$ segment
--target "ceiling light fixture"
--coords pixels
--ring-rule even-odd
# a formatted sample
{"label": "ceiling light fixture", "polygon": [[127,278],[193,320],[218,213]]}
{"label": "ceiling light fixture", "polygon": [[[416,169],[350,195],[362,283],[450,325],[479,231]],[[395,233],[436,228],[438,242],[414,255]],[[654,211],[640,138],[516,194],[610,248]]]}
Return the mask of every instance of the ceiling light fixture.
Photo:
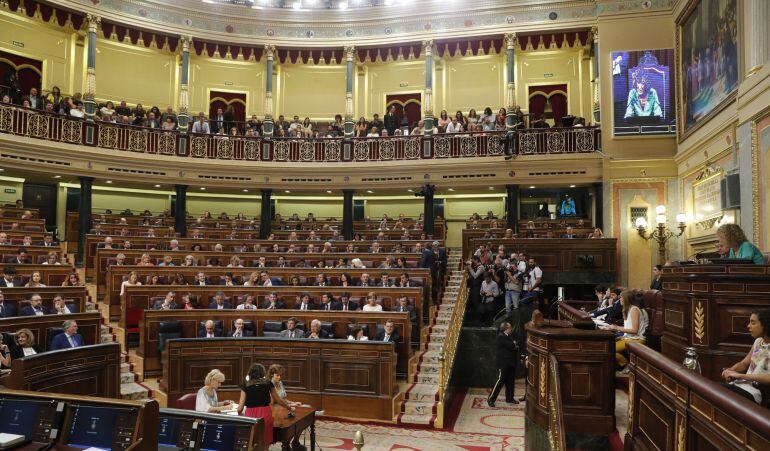
{"label": "ceiling light fixture", "polygon": [[57,175],[52,178],[59,179],[63,176],[59,175]]}
{"label": "ceiling light fixture", "polygon": [[449,188],[448,191],[453,192],[456,190],[453,188]]}
{"label": "ceiling light fixture", "polygon": [[371,190],[367,190],[367,193],[371,193],[370,194],[374,192]]}
{"label": "ceiling light fixture", "polygon": [[571,187],[569,188],[574,188],[577,186],[573,184],[569,186]]}
{"label": "ceiling light fixture", "polygon": [[494,190],[495,189],[492,185],[491,187],[490,185],[489,190]]}
{"label": "ceiling light fixture", "polygon": [[162,186],[159,184],[155,184],[155,186],[156,188],[160,188]]}
{"label": "ceiling light fixture", "polygon": [[289,190],[285,190],[285,194],[286,193],[288,194],[292,192]]}
{"label": "ceiling light fixture", "polygon": [[107,180],[106,182],[107,184],[111,184],[114,183],[110,180]]}
{"label": "ceiling light fixture", "polygon": [[411,193],[415,192],[414,191],[413,189],[408,189],[407,191]]}
{"label": "ceiling light fixture", "polygon": [[530,189],[534,189],[537,188],[533,185],[529,186]]}
{"label": "ceiling light fixture", "polygon": [[344,10],[348,8],[348,3],[347,1],[343,1],[339,3],[338,2],[338,7],[340,10]]}
{"label": "ceiling light fixture", "polygon": [[250,190],[246,189],[243,189],[243,192],[247,192]]}
{"label": "ceiling light fixture", "polygon": [[332,190],[326,190],[327,193],[330,194],[332,193]]}
{"label": "ceiling light fixture", "polygon": [[207,187],[200,187],[200,190],[204,190],[205,192],[206,188]]}

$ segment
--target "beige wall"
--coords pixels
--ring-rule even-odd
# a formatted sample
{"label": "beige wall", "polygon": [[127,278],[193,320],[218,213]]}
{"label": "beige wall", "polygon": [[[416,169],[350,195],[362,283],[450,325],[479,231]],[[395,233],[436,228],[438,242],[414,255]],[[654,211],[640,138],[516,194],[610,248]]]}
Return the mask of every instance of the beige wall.
{"label": "beige wall", "polygon": [[613,125],[612,116],[612,97],[611,53],[615,51],[674,48],[674,22],[670,14],[658,14],[654,15],[637,15],[630,17],[625,17],[599,18],[600,72],[602,119],[602,141],[603,151],[612,157],[625,158],[647,158],[670,157],[676,154],[676,137],[648,138],[614,138],[612,134]]}
{"label": "beige wall", "polygon": [[493,54],[493,55],[466,57],[454,57],[443,60],[443,66],[441,71],[437,71],[436,81],[443,89],[440,96],[436,101],[435,116],[443,109],[447,109],[450,117],[458,110],[462,110],[465,116],[470,109],[475,108],[480,114],[484,107],[489,106],[496,110],[505,103],[505,82],[504,78],[505,70],[505,60],[502,55]]}
{"label": "beige wall", "polygon": [[94,187],[92,194],[92,210],[100,212],[106,209],[111,209],[115,214],[128,208],[135,212],[141,212],[147,209],[153,212],[161,212],[170,208],[170,198],[168,193],[134,190],[128,191],[124,189],[118,190],[114,190],[103,187]]}
{"label": "beige wall", "polygon": [[224,212],[231,216],[241,213],[249,217],[260,215],[260,200],[259,196],[233,195],[211,196],[202,195],[199,193],[188,193],[187,200],[187,209],[189,214],[196,216],[202,215],[206,211],[211,212],[213,216],[218,216],[220,213]]}
{"label": "beige wall", "polygon": [[200,110],[208,115],[209,96],[210,90],[219,91],[245,93],[247,98],[246,115],[258,114],[261,118],[264,111],[265,63],[264,57],[261,62],[249,61],[234,61],[227,59],[209,58],[205,53],[201,56],[196,56],[193,51],[190,58],[190,113],[196,115]]}
{"label": "beige wall", "polygon": [[317,65],[285,64],[281,66],[279,82],[280,95],[276,110],[276,114],[284,114],[289,121],[293,115],[300,115],[300,120],[307,116],[315,120],[333,120],[335,114],[344,114],[345,106],[346,67],[342,65]]}
{"label": "beige wall", "polygon": [[[0,177],[0,205],[3,205],[7,203],[15,203],[16,199],[23,199],[23,179],[19,179],[4,177]],[[12,193],[6,193],[5,189],[16,191]]]}

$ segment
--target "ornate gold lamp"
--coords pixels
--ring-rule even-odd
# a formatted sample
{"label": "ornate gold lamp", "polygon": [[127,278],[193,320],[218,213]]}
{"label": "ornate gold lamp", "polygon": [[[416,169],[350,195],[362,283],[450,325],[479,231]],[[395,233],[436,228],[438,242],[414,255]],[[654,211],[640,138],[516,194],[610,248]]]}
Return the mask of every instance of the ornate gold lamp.
{"label": "ornate gold lamp", "polygon": [[648,240],[652,239],[658,243],[658,263],[662,265],[665,263],[666,244],[671,238],[680,237],[684,232],[687,226],[686,223],[687,218],[685,214],[681,213],[677,214],[676,218],[678,233],[676,233],[667,227],[666,207],[663,204],[656,207],[656,227],[651,233],[647,233],[648,225],[646,218],[642,217],[637,218],[635,223],[638,234],[644,239]]}

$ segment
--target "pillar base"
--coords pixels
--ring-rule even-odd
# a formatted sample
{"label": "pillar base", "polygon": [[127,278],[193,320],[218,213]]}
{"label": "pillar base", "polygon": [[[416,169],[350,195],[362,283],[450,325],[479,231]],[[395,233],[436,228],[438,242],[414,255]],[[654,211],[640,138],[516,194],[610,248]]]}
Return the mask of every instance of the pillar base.
{"label": "pillar base", "polygon": [[84,98],[83,102],[84,104],[85,117],[88,121],[93,122],[95,117],[96,109],[96,101],[92,98]]}
{"label": "pillar base", "polygon": [[263,129],[264,137],[272,137],[274,132],[274,123],[272,119],[273,118],[266,118],[264,122],[263,123]]}
{"label": "pillar base", "polygon": [[431,136],[433,133],[434,124],[434,120],[432,116],[429,116],[424,118],[424,136]]}
{"label": "pillar base", "polygon": [[188,113],[180,113],[177,117],[177,130],[182,133],[187,133],[188,129],[189,121],[189,117]]}
{"label": "pillar base", "polygon": [[352,119],[353,118],[346,118],[344,124],[344,135],[345,139],[350,139],[354,137],[355,137],[355,124]]}

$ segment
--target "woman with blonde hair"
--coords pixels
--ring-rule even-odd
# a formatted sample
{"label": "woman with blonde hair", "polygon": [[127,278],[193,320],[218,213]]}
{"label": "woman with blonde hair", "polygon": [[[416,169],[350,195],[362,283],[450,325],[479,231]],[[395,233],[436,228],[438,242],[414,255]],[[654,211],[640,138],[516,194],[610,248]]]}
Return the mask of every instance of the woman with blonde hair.
{"label": "woman with blonde hair", "polygon": [[14,339],[14,344],[11,348],[11,358],[14,359],[37,354],[42,352],[41,348],[36,344],[34,335],[30,329],[26,328],[22,328],[16,332]]}
{"label": "woman with blonde hair", "polygon": [[141,255],[140,262],[136,264],[138,265],[136,266],[154,266],[154,263],[152,263],[149,253],[144,253]]}
{"label": "woman with blonde hair", "polygon": [[750,260],[755,264],[762,265],[766,264],[765,258],[761,251],[752,243],[748,240],[742,229],[736,224],[723,224],[717,230],[716,234],[719,246],[727,253],[727,258],[745,259]]}
{"label": "woman with blonde hair", "polygon": [[644,335],[649,324],[649,319],[647,314],[643,307],[643,296],[641,292],[633,290],[624,290],[620,295],[620,300],[622,308],[623,326],[612,325],[608,325],[606,329],[617,332],[621,332],[624,334],[616,339],[616,366],[625,369],[628,362],[623,353],[626,351],[627,343],[631,342],[644,344],[646,340]]}
{"label": "woman with blonde hair", "polygon": [[196,406],[195,410],[199,412],[218,413],[229,409],[232,403],[230,400],[218,401],[216,389],[220,388],[225,379],[225,375],[217,369],[212,369],[206,376],[204,380],[204,386],[198,390],[196,398]]}
{"label": "woman with blonde hair", "polygon": [[47,286],[40,281],[42,280],[41,273],[38,271],[34,271],[36,272],[33,272],[29,281],[25,286],[26,287],[34,288],[41,287],[45,287]]}

